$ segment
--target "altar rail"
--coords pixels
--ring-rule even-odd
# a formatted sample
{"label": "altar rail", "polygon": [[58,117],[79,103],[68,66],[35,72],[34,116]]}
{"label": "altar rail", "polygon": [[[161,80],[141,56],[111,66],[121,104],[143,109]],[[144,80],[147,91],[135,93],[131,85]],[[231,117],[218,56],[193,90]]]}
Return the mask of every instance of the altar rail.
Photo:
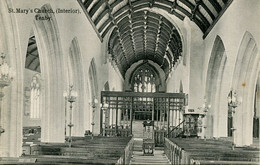
{"label": "altar rail", "polygon": [[118,165],[123,164],[129,164],[130,162],[131,157],[133,153],[133,149],[134,139],[132,138],[128,143],[125,149],[124,148],[124,153],[118,160],[116,164]]}

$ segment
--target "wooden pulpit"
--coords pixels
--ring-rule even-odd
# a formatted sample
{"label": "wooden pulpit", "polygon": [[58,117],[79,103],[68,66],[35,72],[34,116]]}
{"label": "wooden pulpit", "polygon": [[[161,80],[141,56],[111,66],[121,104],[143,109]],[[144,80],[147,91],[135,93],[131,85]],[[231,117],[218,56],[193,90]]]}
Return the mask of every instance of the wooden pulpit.
{"label": "wooden pulpit", "polygon": [[154,135],[153,131],[154,129],[154,121],[147,120],[143,122],[144,131],[143,148],[143,153],[144,155],[148,155],[153,156],[154,154],[154,146],[155,146],[153,134]]}
{"label": "wooden pulpit", "polygon": [[202,131],[202,121],[201,114],[184,114],[184,121],[185,119],[184,128],[184,136],[189,137],[199,137]]}

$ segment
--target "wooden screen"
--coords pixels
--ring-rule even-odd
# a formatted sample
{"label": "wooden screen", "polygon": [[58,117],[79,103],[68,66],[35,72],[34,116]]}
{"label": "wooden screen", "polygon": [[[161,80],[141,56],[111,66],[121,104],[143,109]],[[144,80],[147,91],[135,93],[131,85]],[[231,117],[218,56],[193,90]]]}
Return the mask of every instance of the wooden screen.
{"label": "wooden screen", "polygon": [[[164,138],[169,132],[173,128],[181,123],[183,119],[183,114],[184,106],[186,98],[184,93],[149,93],[127,92],[121,92],[101,91],[101,100],[104,106],[104,103],[108,104],[108,108],[101,108],[101,133],[104,136],[128,136],[132,134],[132,121],[137,116],[143,116],[143,118],[139,120],[151,120],[155,122],[154,126],[155,132],[155,140],[164,142]],[[141,113],[143,115],[137,115]]]}

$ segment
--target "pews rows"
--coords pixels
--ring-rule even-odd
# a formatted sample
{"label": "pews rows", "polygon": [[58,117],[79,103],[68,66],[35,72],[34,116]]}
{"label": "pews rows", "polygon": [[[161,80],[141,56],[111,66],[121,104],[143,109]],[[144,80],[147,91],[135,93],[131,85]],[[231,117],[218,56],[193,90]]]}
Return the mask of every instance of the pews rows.
{"label": "pews rows", "polygon": [[201,139],[188,138],[184,139],[176,139],[178,138],[168,139],[166,137],[165,148],[165,152],[168,158],[171,160],[172,164],[221,164],[221,162],[225,164],[253,164],[258,163],[259,165],[260,159],[260,153],[259,149],[251,148],[250,147],[236,148],[233,151],[231,148],[232,143],[227,141],[215,140],[209,140],[205,141]]}
{"label": "pews rows", "polygon": [[24,155],[23,158],[36,158],[36,163],[43,164],[50,164],[54,163],[61,164],[67,164],[67,163],[71,164],[75,163],[76,164],[96,164],[94,163],[101,164],[123,164],[127,161],[130,161],[133,143],[130,137],[126,138],[114,137],[95,137],[92,140],[91,137],[82,138],[80,137],[73,137],[72,147],[70,149],[67,143],[43,143],[36,145],[31,146],[31,150],[30,155]]}

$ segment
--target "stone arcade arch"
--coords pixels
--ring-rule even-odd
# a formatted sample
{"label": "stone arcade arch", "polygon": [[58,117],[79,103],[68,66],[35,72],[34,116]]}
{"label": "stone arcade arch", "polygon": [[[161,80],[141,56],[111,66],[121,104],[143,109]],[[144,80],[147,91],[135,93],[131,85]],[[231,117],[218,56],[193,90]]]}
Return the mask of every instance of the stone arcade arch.
{"label": "stone arcade arch", "polygon": [[256,84],[259,72],[260,72],[260,56],[258,50],[258,46],[257,46],[253,36],[249,32],[245,32],[245,33],[241,42],[238,53],[235,65],[235,69],[234,71],[232,85],[233,90],[237,91],[238,97],[241,102],[236,109],[234,117],[234,128],[236,129],[234,132],[234,141],[237,146],[243,146],[252,144],[253,140],[252,138],[253,128],[253,117],[254,101]]}
{"label": "stone arcade arch", "polygon": [[227,57],[225,53],[225,48],[223,43],[220,37],[218,36],[217,36],[214,43],[209,62],[208,66],[206,84],[205,101],[212,106],[211,107],[211,108],[207,115],[206,119],[206,123],[207,127],[205,134],[206,134],[206,137],[214,137],[218,136],[217,133],[218,126],[219,124],[219,120],[218,115],[220,111],[220,99],[223,80],[223,73],[225,69],[225,65],[226,63]]}
{"label": "stone arcade arch", "polygon": [[81,54],[79,45],[78,40],[75,36],[71,43],[69,51],[69,58],[71,69],[71,71],[69,71],[70,75],[70,83],[73,84],[73,89],[77,91],[78,95],[76,102],[74,103],[73,116],[73,120],[74,126],[72,130],[72,135],[75,136],[83,136],[85,128],[84,127],[84,112],[86,105],[86,101],[84,100],[85,96],[85,77],[83,71],[83,67]]}
{"label": "stone arcade arch", "polygon": [[[92,105],[95,99],[98,99],[98,90],[97,73],[96,66],[94,58],[91,61],[88,73],[89,77],[89,81],[90,91],[89,101],[90,105]],[[91,124],[93,124],[97,125],[98,118],[99,116],[97,110],[99,108],[91,106],[90,106],[91,112],[92,112],[90,116],[91,116]],[[98,126],[94,126],[94,128],[94,133],[92,129],[90,130],[95,134],[99,133],[98,132],[98,130],[96,128],[98,128]],[[98,106],[97,104],[96,106]]]}
{"label": "stone arcade arch", "polygon": [[[42,94],[43,99],[42,110],[43,108],[42,117],[42,134],[41,141],[46,142],[64,142],[64,128],[63,124],[64,118],[56,118],[56,116],[63,116],[64,109],[63,106],[64,101],[62,96],[63,86],[63,78],[64,68],[58,26],[54,14],[50,13],[42,13],[41,16],[46,16],[51,17],[51,21],[34,21],[33,28],[38,45],[39,54],[44,54],[44,56],[40,56],[41,70],[43,81],[42,88],[44,88],[44,92]],[[23,74],[25,61],[25,55],[22,55],[19,40],[20,42],[16,21],[14,15],[7,15],[10,17],[0,17],[2,23],[1,34],[5,44],[0,49],[7,54],[7,60],[16,72],[15,78],[9,88],[10,92],[7,92],[6,100],[3,100],[3,109],[11,109],[2,113],[4,118],[3,125],[6,129],[6,133],[1,136],[1,151],[0,156],[12,156],[16,157],[21,155],[22,151],[22,119],[24,90],[23,82],[18,80],[23,80],[24,76]],[[7,13],[7,7],[12,7],[12,2],[1,2],[1,11]],[[44,11],[52,8],[48,3],[41,7]],[[14,28],[7,28],[12,27]]]}
{"label": "stone arcade arch", "polygon": [[23,97],[24,93],[23,82],[19,81],[23,79],[23,73],[25,58],[26,57],[22,55],[19,40],[19,34],[16,20],[15,15],[6,15],[8,12],[7,7],[13,7],[11,1],[0,1],[0,23],[1,21],[0,30],[0,36],[1,40],[0,49],[1,52],[5,53],[7,62],[15,71],[15,77],[9,87],[5,87],[4,93],[6,94],[2,101],[2,105],[1,109],[8,109],[8,111],[1,111],[1,126],[5,129],[5,133],[1,134],[0,141],[0,157],[17,157],[21,155],[22,151],[22,123]]}
{"label": "stone arcade arch", "polygon": [[[41,70],[43,81],[43,86],[44,90],[43,95],[42,128],[42,133],[41,142],[64,142],[65,139],[64,134],[64,100],[62,92],[63,92],[63,85],[65,74],[64,63],[63,59],[58,26],[54,13],[42,13],[39,15],[43,17],[46,16],[51,17],[50,21],[39,21],[34,20],[34,30],[36,39],[39,43],[38,48],[40,56]],[[52,8],[48,3],[41,7],[44,10],[48,10]]]}
{"label": "stone arcade arch", "polygon": [[148,65],[155,70],[156,73],[158,77],[158,80],[156,81],[160,81],[156,84],[158,84],[158,88],[157,92],[165,92],[166,90],[165,72],[161,69],[159,65],[154,62],[150,60],[145,61],[141,60],[131,65],[131,67],[126,71],[124,83],[124,91],[132,91],[132,83],[131,85],[132,76],[135,71],[136,70],[143,65],[146,64]]}

